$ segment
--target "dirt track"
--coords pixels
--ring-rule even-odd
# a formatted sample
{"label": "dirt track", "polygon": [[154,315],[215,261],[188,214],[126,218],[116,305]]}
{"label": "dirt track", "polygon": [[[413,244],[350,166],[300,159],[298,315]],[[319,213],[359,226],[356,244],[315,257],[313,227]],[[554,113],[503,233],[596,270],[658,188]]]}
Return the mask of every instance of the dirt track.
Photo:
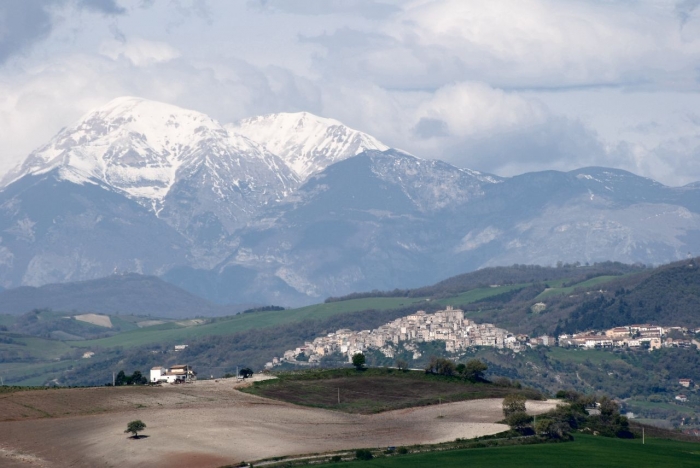
{"label": "dirt track", "polygon": [[[265,399],[236,391],[232,380],[217,382],[199,382],[193,385],[167,386],[160,388],[107,388],[27,392],[5,395],[0,398],[0,414],[6,420],[10,414],[17,420],[0,422],[0,465],[4,467],[109,467],[113,466],[212,467],[275,456],[321,452],[363,447],[380,447],[439,442],[500,432],[507,427],[493,422],[502,419],[501,399],[479,400],[395,411],[366,416],[302,407]],[[131,440],[123,433],[127,422],[141,418],[147,425],[146,438]],[[554,402],[528,402],[528,410],[532,413],[543,412],[555,406]]]}

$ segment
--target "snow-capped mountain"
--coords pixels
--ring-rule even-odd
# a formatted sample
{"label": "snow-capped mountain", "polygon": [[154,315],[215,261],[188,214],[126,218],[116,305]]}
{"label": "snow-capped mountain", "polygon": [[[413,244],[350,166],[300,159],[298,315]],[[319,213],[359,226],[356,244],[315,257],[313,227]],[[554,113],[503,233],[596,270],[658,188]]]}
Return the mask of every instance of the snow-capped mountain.
{"label": "snow-capped mountain", "polygon": [[220,124],[206,115],[167,104],[131,97],[122,97],[88,113],[74,125],[64,129],[46,145],[33,152],[21,166],[5,178],[4,186],[26,175],[39,175],[55,170],[61,179],[79,184],[96,183],[121,193],[147,207],[194,241],[210,243],[219,240],[245,224],[267,202],[284,199],[300,182],[283,161],[243,135],[231,134]]}
{"label": "snow-capped mountain", "polygon": [[613,261],[663,263],[700,251],[700,183],[675,189],[615,168],[586,168],[570,172],[547,171],[504,178],[456,167],[442,161],[423,159],[387,147],[373,137],[351,129],[336,121],[304,113],[267,115],[224,126],[204,114],[138,98],[119,98],[89,113],[32,153],[18,169],[5,177],[0,193],[0,285],[7,287],[92,279],[117,271],[155,274],[217,302],[299,305],[358,290],[419,286],[488,265]]}
{"label": "snow-capped mountain", "polygon": [[262,145],[269,151],[283,159],[301,180],[305,180],[311,175],[321,171],[330,165],[361,153],[366,150],[385,150],[390,148],[371,136],[348,127],[334,119],[318,117],[307,112],[271,114],[242,120],[226,127],[233,132],[241,134]]}
{"label": "snow-capped mountain", "polygon": [[41,174],[57,168],[64,179],[79,183],[100,181],[135,198],[161,201],[175,181],[178,169],[192,159],[192,155],[203,142],[212,139],[225,141],[228,134],[217,122],[203,114],[187,111],[173,106],[132,97],[122,97],[88,113],[72,126],[65,128],[46,145],[33,152],[22,165],[5,179],[5,183],[28,174]]}

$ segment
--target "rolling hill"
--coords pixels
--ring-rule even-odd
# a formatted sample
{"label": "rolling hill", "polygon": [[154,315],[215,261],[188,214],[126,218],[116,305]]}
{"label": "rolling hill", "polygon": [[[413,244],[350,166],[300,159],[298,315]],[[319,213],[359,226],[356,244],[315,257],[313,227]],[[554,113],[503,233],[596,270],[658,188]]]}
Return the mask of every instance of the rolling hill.
{"label": "rolling hill", "polygon": [[0,291],[0,314],[19,315],[35,309],[47,309],[70,312],[88,312],[106,314],[131,314],[164,318],[183,318],[201,316],[218,316],[234,314],[246,308],[245,306],[224,306],[212,303],[183,290],[156,277],[131,273],[120,275],[113,275],[100,279],[68,283],[50,284],[38,287],[26,286]]}

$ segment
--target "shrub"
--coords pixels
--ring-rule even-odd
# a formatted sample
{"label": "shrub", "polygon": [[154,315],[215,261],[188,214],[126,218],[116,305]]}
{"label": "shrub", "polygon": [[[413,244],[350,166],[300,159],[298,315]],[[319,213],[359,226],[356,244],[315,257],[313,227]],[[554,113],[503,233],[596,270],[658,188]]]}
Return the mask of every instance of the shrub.
{"label": "shrub", "polygon": [[523,414],[526,410],[526,397],[522,395],[518,394],[508,394],[503,400],[502,407],[504,416],[507,418],[512,414],[522,412]]}
{"label": "shrub", "polygon": [[373,459],[373,455],[372,455],[371,451],[370,451],[366,449],[357,449],[355,453],[356,459],[361,460],[369,460]]}
{"label": "shrub", "polygon": [[512,383],[509,378],[503,377],[497,377],[492,381],[494,385],[502,387],[509,387],[513,384]]}
{"label": "shrub", "polygon": [[425,372],[428,373],[447,376],[453,376],[456,372],[456,367],[454,363],[448,359],[443,358],[431,357],[429,362],[425,369]]}
{"label": "shrub", "polygon": [[517,430],[521,430],[527,427],[532,421],[533,417],[524,412],[515,412],[506,417],[506,422],[512,429]]}

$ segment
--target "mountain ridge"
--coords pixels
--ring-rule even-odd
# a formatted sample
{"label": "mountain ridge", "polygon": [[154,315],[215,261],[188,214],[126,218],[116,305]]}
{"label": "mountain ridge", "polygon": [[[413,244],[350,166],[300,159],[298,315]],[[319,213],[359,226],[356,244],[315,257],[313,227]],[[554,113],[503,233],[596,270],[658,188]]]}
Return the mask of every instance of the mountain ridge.
{"label": "mountain ridge", "polygon": [[[683,258],[690,252],[700,252],[700,183],[675,188],[617,169],[590,167],[566,172],[544,171],[506,178],[457,167],[440,160],[423,159],[386,146],[377,139],[332,120],[305,113],[273,114],[224,125],[199,112],[126,96],[90,112],[30,155],[0,190],[0,285],[7,287],[91,279],[119,270],[158,275],[189,291],[220,303],[267,303],[301,305],[359,290],[417,287],[460,272],[501,265],[615,261],[658,264]],[[236,128],[245,130],[252,138],[235,132]]]}
{"label": "mountain ridge", "polygon": [[59,284],[48,284],[38,287],[26,286],[0,291],[0,314],[18,315],[37,309],[50,309],[58,311],[87,313],[148,315],[159,318],[191,318],[197,316],[218,316],[234,314],[244,309],[244,304],[238,307],[217,305],[183,290],[154,276],[141,275],[133,273],[115,274],[99,279]]}
{"label": "mountain ridge", "polygon": [[303,181],[334,163],[357,155],[367,150],[386,150],[390,148],[372,136],[350,128],[335,119],[324,118],[305,112],[296,113],[280,113],[248,118],[226,126],[233,131],[243,135],[260,144],[286,162],[290,169]]}

